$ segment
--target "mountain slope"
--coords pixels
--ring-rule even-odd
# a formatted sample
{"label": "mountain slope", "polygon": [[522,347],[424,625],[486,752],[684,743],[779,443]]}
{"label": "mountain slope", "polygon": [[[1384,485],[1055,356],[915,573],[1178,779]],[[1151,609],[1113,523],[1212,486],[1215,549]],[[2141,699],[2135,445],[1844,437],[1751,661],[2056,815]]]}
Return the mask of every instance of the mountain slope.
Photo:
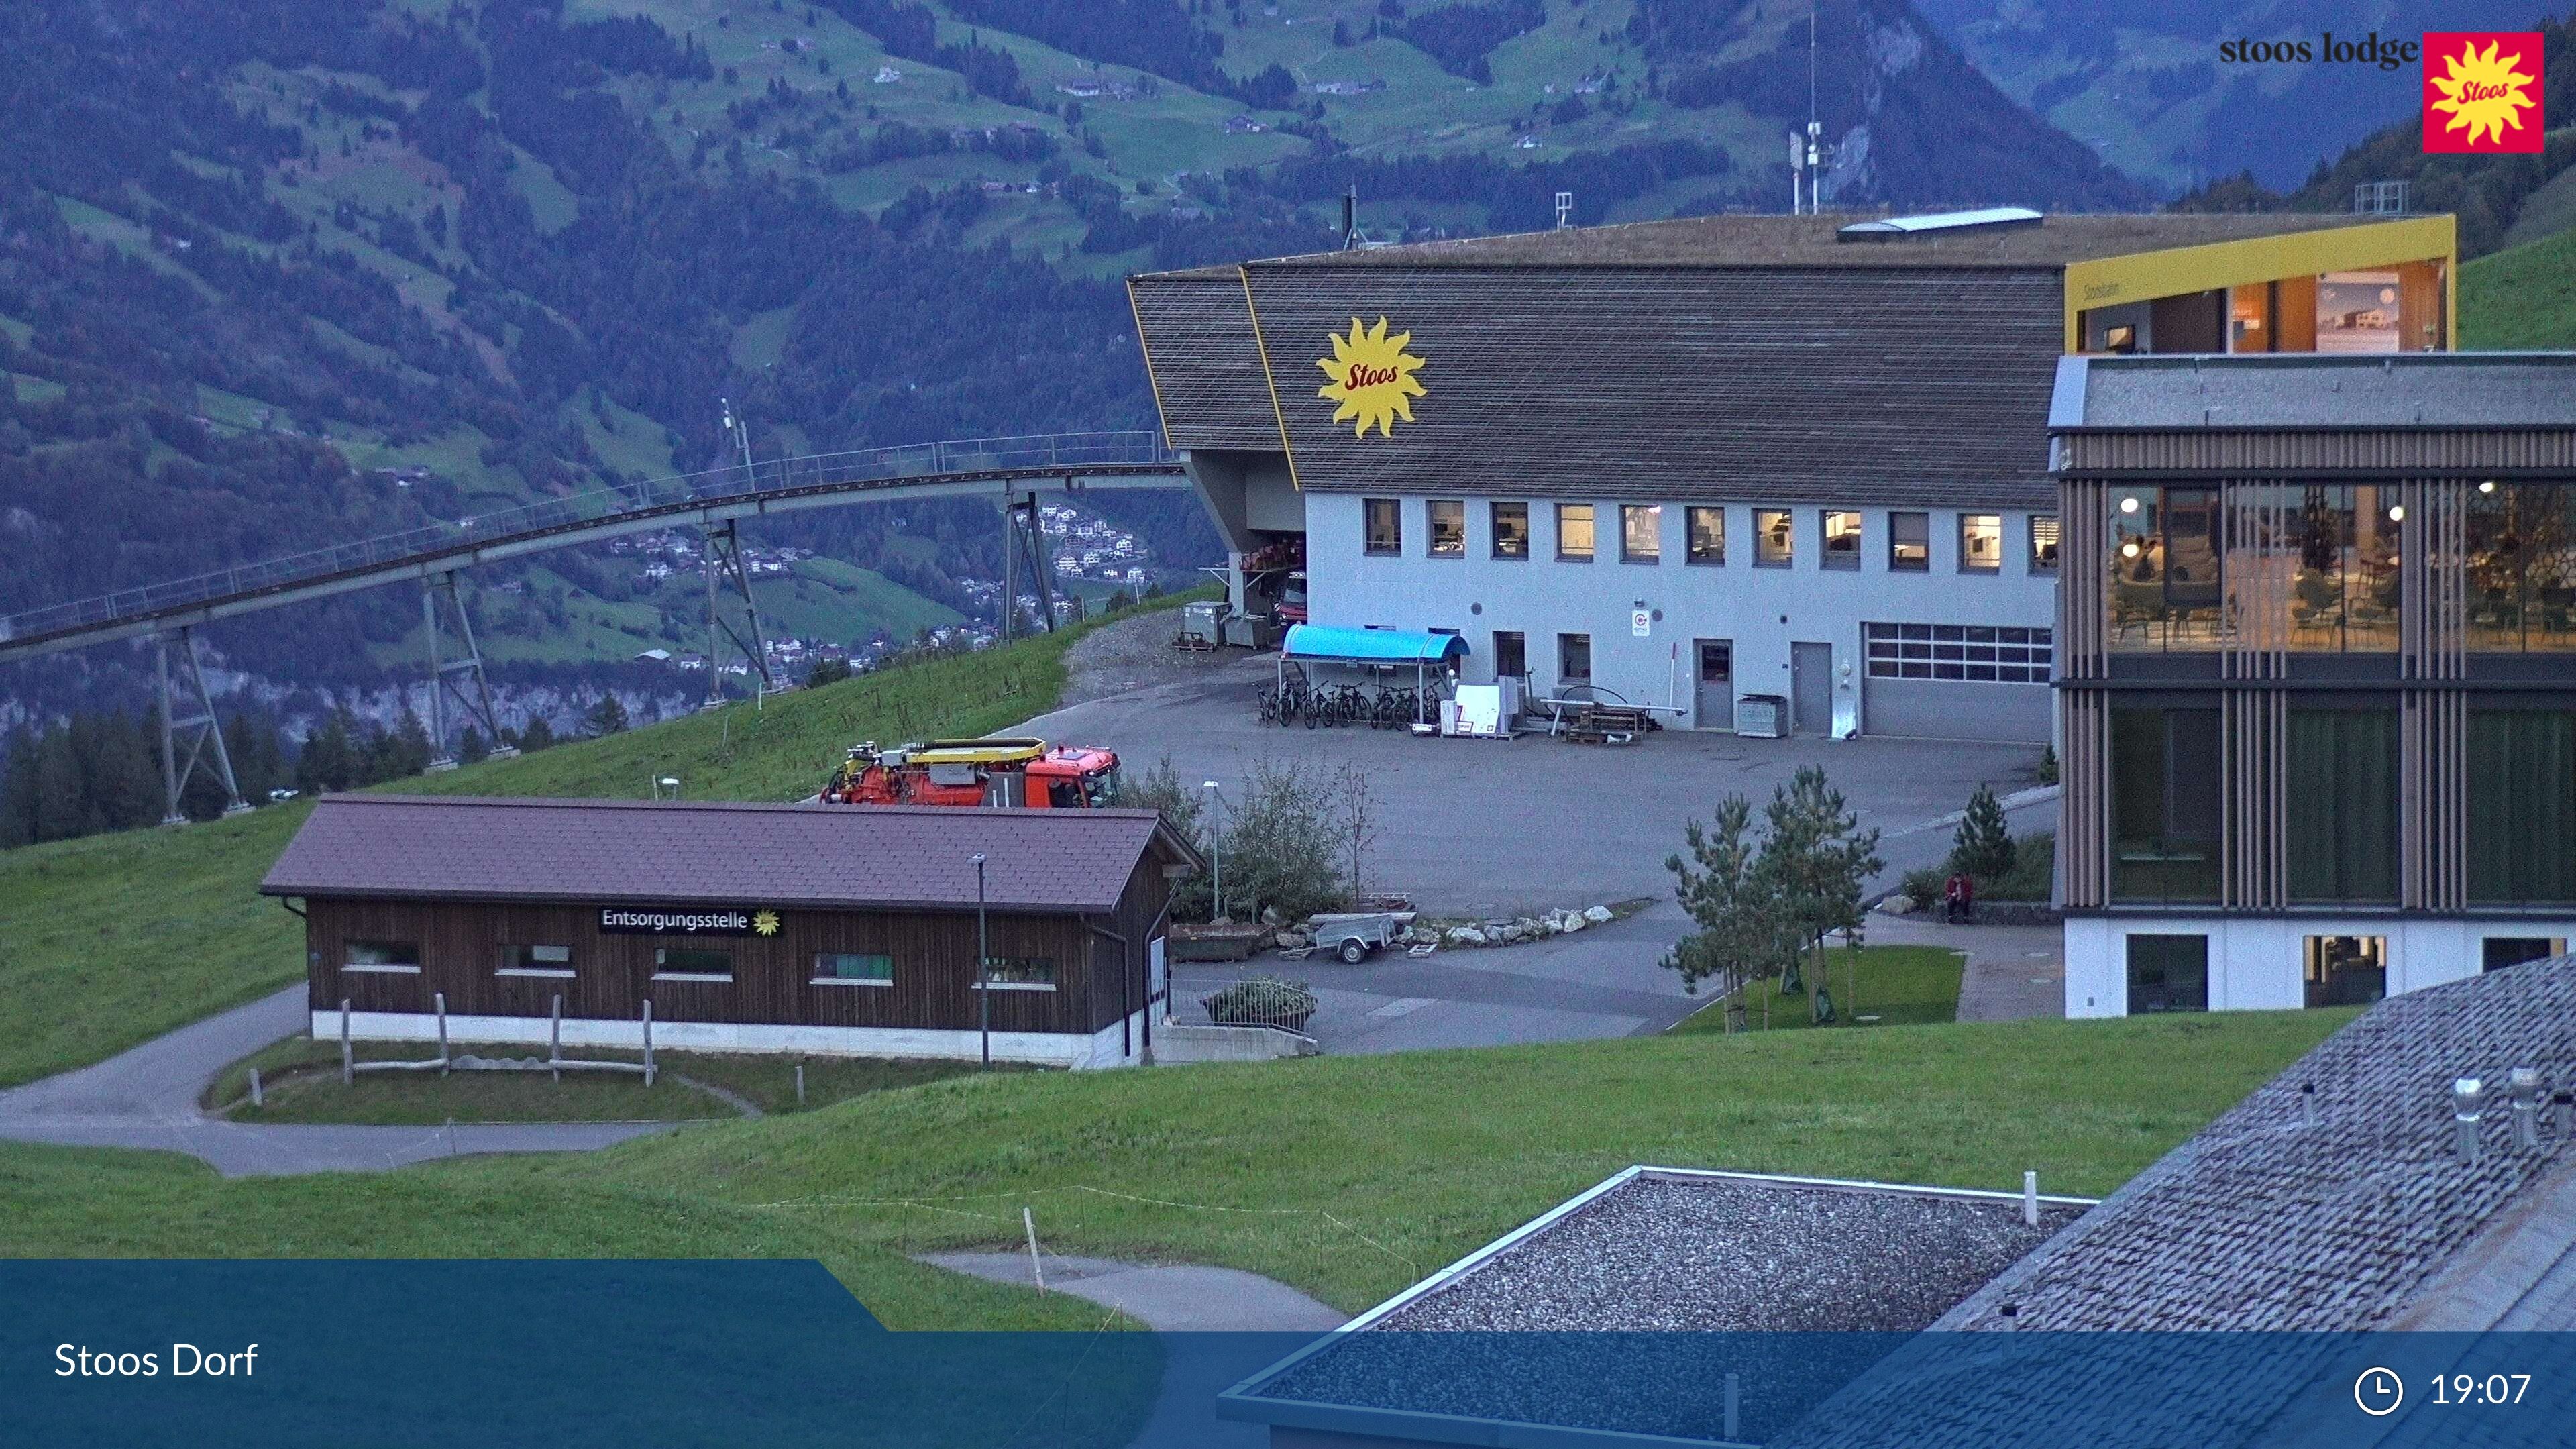
{"label": "mountain slope", "polygon": [[[0,79],[0,457],[0,613],[643,475],[723,464],[722,401],[749,418],[764,455],[986,433],[1150,426],[1153,415],[1118,278],[1124,272],[1331,246],[1335,201],[1355,184],[1377,238],[1547,226],[1560,189],[1584,222],[1780,203],[1783,131],[1806,114],[1804,26],[1770,0],[1387,0],[1361,12],[1344,0],[769,0],[99,0],[79,6],[0,0]],[[1842,203],[2022,200],[2103,208],[2144,195],[1989,86],[1901,0],[1836,0],[1822,7],[1822,93]],[[960,580],[999,572],[989,511],[954,504],[834,511],[761,526],[760,542],[813,548],[906,590],[891,611],[843,589],[848,635],[970,605]],[[669,613],[647,626],[617,569],[594,557],[480,579],[550,594],[547,611],[484,599],[476,615],[505,657],[606,660],[680,637]],[[369,684],[409,651],[417,603],[390,591],[306,607],[290,629],[249,622],[208,631],[225,662],[271,681]],[[1104,502],[1170,568],[1196,563],[1214,543],[1186,499]],[[108,651],[13,673],[0,694],[134,697],[140,676]]]}
{"label": "mountain slope", "polygon": [[2389,70],[2366,64],[2224,64],[2217,49],[2226,40],[2306,40],[2314,51],[2327,31],[2344,41],[2370,35],[2417,41],[2426,30],[2526,30],[2550,7],[2527,0],[2363,0],[2186,0],[2149,7],[2115,0],[2021,0],[1998,6],[1979,0],[1918,0],[1924,14],[2012,97],[2092,147],[2107,161],[2171,194],[2247,170],[2269,188],[2290,187],[2363,134],[2418,113],[2418,67]]}

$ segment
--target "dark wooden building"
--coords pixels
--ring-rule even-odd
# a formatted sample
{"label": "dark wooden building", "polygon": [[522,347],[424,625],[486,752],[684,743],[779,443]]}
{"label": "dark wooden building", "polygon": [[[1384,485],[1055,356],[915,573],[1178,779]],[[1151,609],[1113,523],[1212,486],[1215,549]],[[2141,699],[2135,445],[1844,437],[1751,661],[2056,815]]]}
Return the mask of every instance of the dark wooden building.
{"label": "dark wooden building", "polygon": [[[637,1046],[648,1004],[656,1045],[683,1049],[973,1058],[981,1049],[980,991],[989,992],[992,1052],[1001,1059],[1081,1067],[1136,1063],[1148,1054],[1171,878],[1198,867],[1197,855],[1150,811],[957,809],[368,795],[325,796],[260,887],[263,893],[303,902],[314,1034],[365,1039],[432,1039],[442,995],[452,1040],[544,1044],[559,1003],[566,1046]],[[979,854],[989,957],[982,986],[977,968]]]}

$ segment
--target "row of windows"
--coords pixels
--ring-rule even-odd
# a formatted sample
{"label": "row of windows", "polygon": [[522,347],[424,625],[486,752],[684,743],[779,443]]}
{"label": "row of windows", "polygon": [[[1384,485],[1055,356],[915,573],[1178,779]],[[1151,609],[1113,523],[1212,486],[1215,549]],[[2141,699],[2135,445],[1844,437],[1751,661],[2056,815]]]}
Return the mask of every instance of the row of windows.
{"label": "row of windows", "polygon": [[[2394,706],[2287,710],[2282,756],[2282,816],[2273,826],[2281,843],[2286,897],[2292,903],[2397,904],[2400,892],[2402,730]],[[2207,902],[2222,899],[2223,840],[2229,827],[2219,713],[2214,699],[2198,705],[2118,706],[2109,711],[2110,892],[2117,902]],[[2471,904],[2576,904],[2576,712],[2545,709],[2471,709],[2465,742],[2467,886]]]}
{"label": "row of windows", "polygon": [[[1966,573],[1999,573],[2003,558],[2004,518],[1995,512],[1958,514],[1958,569]],[[1901,510],[1888,512],[1887,568],[1896,572],[1928,572],[1931,566],[1931,513]],[[1616,506],[1619,557],[1623,563],[1662,562],[1664,504]],[[1858,571],[1865,544],[1865,515],[1859,510],[1820,510],[1821,568]],[[1720,567],[1727,562],[1726,509],[1715,505],[1683,506],[1685,562]],[[1592,562],[1598,551],[1598,509],[1591,503],[1555,503],[1556,559],[1566,562]],[[1751,561],[1758,567],[1793,567],[1796,542],[1792,509],[1754,509]],[[1530,503],[1518,501],[1489,502],[1490,557],[1501,560],[1527,559],[1532,549]],[[1467,551],[1466,502],[1433,498],[1424,502],[1428,558],[1465,558]],[[1363,499],[1364,549],[1373,556],[1403,555],[1402,499]],[[2033,573],[2054,573],[2058,565],[2060,526],[2055,515],[2033,514],[2028,517],[2028,565]]]}
{"label": "row of windows", "polygon": [[[2136,1014],[2209,1010],[2209,938],[2203,934],[2135,934],[2125,937],[2127,1011]],[[2303,1004],[2310,1008],[2367,1004],[2385,997],[2388,962],[2387,939],[2383,936],[2308,936],[2302,941]],[[2481,971],[2493,971],[2565,954],[2565,938],[2490,936],[2481,941]]]}
{"label": "row of windows", "polygon": [[[813,955],[812,985],[887,986],[894,981],[894,962],[890,954],[823,952]],[[666,980],[731,981],[735,975],[732,951],[701,947],[665,947],[655,949],[653,977]],[[360,973],[418,974],[422,962],[417,941],[352,940],[345,942],[343,968]],[[524,944],[502,947],[496,976],[572,979],[576,976],[572,949],[566,945]],[[985,977],[993,986],[1010,989],[1053,989],[1056,983],[1055,961],[1042,957],[995,957],[987,959]]]}
{"label": "row of windows", "polygon": [[[2400,566],[2409,528],[2417,529],[2394,485],[2312,484],[2121,488],[2113,493],[2103,579],[2110,649],[2127,652],[2210,651],[2233,644],[2308,653],[2396,652],[2401,644],[2406,587]],[[2437,590],[2456,590],[2466,649],[2472,652],[2576,652],[2576,491],[2557,484],[2489,480],[2455,494],[2464,547],[2450,553],[2419,543],[2437,567]]]}
{"label": "row of windows", "polygon": [[2047,627],[1982,626],[1873,622],[1864,624],[1866,667],[1871,677],[2047,684],[2052,674],[2054,633]]}

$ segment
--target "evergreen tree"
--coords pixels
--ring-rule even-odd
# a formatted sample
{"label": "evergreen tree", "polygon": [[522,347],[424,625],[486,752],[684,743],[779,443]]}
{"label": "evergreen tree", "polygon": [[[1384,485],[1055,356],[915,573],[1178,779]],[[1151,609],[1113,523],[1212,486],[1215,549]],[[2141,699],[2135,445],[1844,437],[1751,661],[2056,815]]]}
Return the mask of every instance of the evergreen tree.
{"label": "evergreen tree", "polygon": [[309,730],[298,759],[295,777],[297,787],[305,796],[345,790],[358,782],[359,762],[356,719],[345,705],[334,704],[319,723]]}
{"label": "evergreen tree", "polygon": [[371,772],[375,781],[407,778],[424,773],[436,751],[424,724],[408,707],[400,717],[394,730],[375,741],[376,768]]}
{"label": "evergreen tree", "polygon": [[524,752],[534,752],[548,748],[557,740],[550,723],[541,715],[532,715],[519,735],[518,746]]}
{"label": "evergreen tree", "polygon": [[12,733],[8,746],[5,777],[0,777],[0,848],[27,844],[39,839],[36,780],[40,737],[33,731],[22,727]]}
{"label": "evergreen tree", "polygon": [[594,739],[625,731],[629,723],[625,706],[617,694],[612,690],[604,692],[598,701],[586,714],[583,721],[585,732]]}
{"label": "evergreen tree", "polygon": [[477,763],[489,757],[490,748],[476,727],[469,723],[462,729],[457,750],[457,759],[464,764]]}
{"label": "evergreen tree", "polygon": [[1950,857],[1950,868],[1982,881],[1996,879],[2011,871],[2017,853],[2002,807],[1990,786],[1981,783],[1971,796],[1956,831],[1954,849]]}

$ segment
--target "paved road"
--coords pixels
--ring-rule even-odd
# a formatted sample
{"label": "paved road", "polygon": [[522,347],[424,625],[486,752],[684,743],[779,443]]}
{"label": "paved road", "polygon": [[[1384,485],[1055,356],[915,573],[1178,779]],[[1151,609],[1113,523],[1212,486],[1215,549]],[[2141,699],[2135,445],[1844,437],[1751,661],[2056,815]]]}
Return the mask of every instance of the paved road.
{"label": "paved road", "polygon": [[[1325,1331],[1341,1326],[1346,1316],[1294,1288],[1264,1276],[1236,1269],[1183,1265],[1151,1266],[1045,1252],[1045,1287],[1119,1310],[1157,1330],[1179,1332],[1244,1332]],[[1031,1264],[1026,1252],[948,1252],[922,1255],[920,1261],[997,1282],[1034,1287]]]}
{"label": "paved road", "polygon": [[231,1063],[302,1028],[307,1024],[306,987],[298,985],[171,1033],[91,1066],[0,1093],[0,1138],[32,1142],[177,1151],[198,1157],[228,1176],[387,1169],[433,1158],[480,1153],[591,1150],[669,1127],[657,1123],[461,1124],[451,1128],[236,1123],[204,1116],[196,1104],[207,1083]]}
{"label": "paved road", "polygon": [[[1882,829],[1880,889],[1947,856],[1958,809],[1981,781],[2020,795],[2007,813],[2020,831],[2054,827],[2057,792],[2027,788],[2038,750],[2021,745],[1893,740],[1763,739],[1663,730],[1628,748],[1576,746],[1538,734],[1509,741],[1426,739],[1367,729],[1283,729],[1258,723],[1253,694],[1275,674],[1272,656],[1219,656],[1160,673],[1134,660],[1099,692],[1017,727],[1017,732],[1117,749],[1131,775],[1169,758],[1184,782],[1214,779],[1231,799],[1257,761],[1300,761],[1331,771],[1347,760],[1367,769],[1385,822],[1372,852],[1373,886],[1403,890],[1433,914],[1495,916],[1652,897],[1648,909],[1614,925],[1515,947],[1376,959],[1355,968],[1319,958],[1288,964],[1266,954],[1240,968],[1195,964],[1175,969],[1176,995],[1183,1000],[1253,971],[1289,971],[1317,988],[1320,1008],[1309,1028],[1329,1052],[1376,1052],[1619,1036],[1660,1031],[1702,1004],[1656,963],[1692,926],[1673,901],[1665,857],[1681,846],[1683,826],[1732,792],[1762,803],[1802,765],[1823,764],[1864,825]],[[2018,970],[2023,989],[1974,991],[1980,1017],[2054,1013],[2059,1006],[2028,980],[2060,969],[2053,939],[2046,961],[2014,954],[2009,966],[1971,964],[1972,981],[2009,985]],[[1910,926],[1883,930],[1874,919],[1872,940],[1910,939]]]}

